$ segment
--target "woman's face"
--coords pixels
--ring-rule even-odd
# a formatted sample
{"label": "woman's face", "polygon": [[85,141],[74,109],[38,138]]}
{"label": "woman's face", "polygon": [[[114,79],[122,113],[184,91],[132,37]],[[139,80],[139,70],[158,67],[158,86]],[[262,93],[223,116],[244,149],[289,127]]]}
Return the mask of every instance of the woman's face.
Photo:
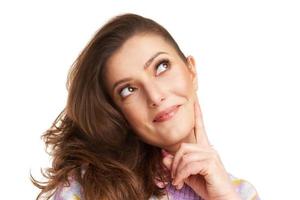
{"label": "woman's face", "polygon": [[[121,48],[110,57],[106,65],[106,82],[107,88],[112,98],[124,115],[126,119],[138,136],[146,143],[173,151],[179,147],[180,143],[194,140],[193,132],[194,124],[194,100],[197,88],[197,83],[194,60],[191,56],[187,57],[188,65],[183,61],[174,48],[161,37],[153,34],[139,34],[130,38],[123,44]],[[175,111],[156,119],[155,118],[159,112],[164,111],[169,108],[176,108]]]}

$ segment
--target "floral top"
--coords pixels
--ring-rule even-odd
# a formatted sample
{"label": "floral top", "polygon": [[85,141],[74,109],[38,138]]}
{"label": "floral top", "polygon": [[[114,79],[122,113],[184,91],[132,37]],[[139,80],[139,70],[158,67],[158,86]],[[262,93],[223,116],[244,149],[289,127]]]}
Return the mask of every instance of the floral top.
{"label": "floral top", "polygon": [[[76,180],[72,179],[70,181],[70,185],[68,186],[58,188],[54,196],[54,200],[83,200],[82,193],[82,189],[80,185]],[[159,199],[180,200],[204,200],[193,191],[188,185],[184,185],[180,190],[177,190],[172,184],[168,184],[166,190],[167,188],[167,195]],[[236,178],[230,174],[229,175],[232,182],[236,187],[236,189],[242,200],[260,200],[260,199],[255,188],[252,184],[245,180]],[[157,197],[153,196],[148,200],[159,200]]]}

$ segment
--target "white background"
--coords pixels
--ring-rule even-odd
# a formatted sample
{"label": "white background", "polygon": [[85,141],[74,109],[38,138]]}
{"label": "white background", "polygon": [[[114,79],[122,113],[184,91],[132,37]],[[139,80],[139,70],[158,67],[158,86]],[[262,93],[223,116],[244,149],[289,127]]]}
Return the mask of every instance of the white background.
{"label": "white background", "polygon": [[284,0],[268,0],[187,1],[179,3],[172,1],[136,1],[114,1],[108,2],[76,1],[0,1],[0,88],[1,94],[0,105],[1,141],[0,149],[1,163],[1,199],[34,199],[39,191],[29,182],[30,171],[36,178],[41,179],[39,170],[50,165],[50,159],[44,151],[44,145],[40,138],[41,134],[48,128],[65,105],[67,94],[65,84],[68,70],[74,60],[101,25],[115,15],[127,12],[133,12],[155,20],[167,28],[178,42],[184,52],[195,57],[198,71],[200,104],[202,109],[207,132],[211,142],[219,152],[227,170],[236,176],[250,181],[257,189],[262,199],[297,199],[300,176],[299,152],[300,116],[300,70],[300,7],[298,1]]}

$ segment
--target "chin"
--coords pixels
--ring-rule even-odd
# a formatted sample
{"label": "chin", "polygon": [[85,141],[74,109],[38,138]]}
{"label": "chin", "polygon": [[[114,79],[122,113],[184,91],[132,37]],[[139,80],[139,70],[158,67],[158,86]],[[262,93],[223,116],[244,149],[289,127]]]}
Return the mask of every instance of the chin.
{"label": "chin", "polygon": [[191,111],[190,107],[186,105],[181,107],[182,110],[178,113],[180,115],[172,122],[172,126],[170,123],[170,126],[167,127],[166,132],[162,133],[165,137],[166,141],[174,142],[172,143],[177,143],[181,141],[185,141],[191,133],[193,131],[194,125],[194,121],[193,114],[195,113],[191,112]]}
{"label": "chin", "polygon": [[164,141],[168,141],[169,145],[174,144],[180,143],[186,141],[188,141],[187,140],[193,129],[193,127],[189,124],[185,124],[181,126],[178,126],[167,133],[164,133]]}

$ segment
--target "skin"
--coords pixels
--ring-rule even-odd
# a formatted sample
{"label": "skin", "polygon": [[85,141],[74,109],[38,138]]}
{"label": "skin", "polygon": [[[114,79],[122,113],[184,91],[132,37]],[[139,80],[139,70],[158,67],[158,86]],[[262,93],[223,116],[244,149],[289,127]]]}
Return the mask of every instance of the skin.
{"label": "skin", "polygon": [[[109,59],[106,66],[106,85],[110,95],[126,119],[140,139],[149,144],[160,147],[164,156],[163,162],[172,175],[173,180],[172,184],[176,186],[179,190],[184,184],[188,184],[197,194],[206,199],[221,200],[229,200],[240,199],[237,194],[219,157],[217,152],[213,149],[209,142],[205,131],[200,107],[196,93],[197,89],[197,76],[194,58],[188,55],[185,63],[171,45],[158,35],[152,34],[139,34],[133,36],[126,41],[119,50],[112,55]],[[154,116],[160,111],[177,104],[181,105],[175,115],[170,120],[160,123],[153,123]],[[120,80],[128,77],[132,78],[129,82],[125,82],[119,85],[114,89],[114,84]],[[153,55],[157,55],[145,70],[144,65]],[[161,62],[162,59],[170,62]],[[165,52],[158,55],[157,52]]]}
{"label": "skin", "polygon": [[[187,58],[189,65],[187,66],[185,62],[180,58],[174,48],[160,37],[155,35],[136,35],[126,41],[124,45],[107,61],[107,80],[108,90],[114,101],[124,115],[131,126],[142,140],[148,143],[165,149],[175,154],[182,142],[195,142],[195,138],[193,134],[193,126],[194,122],[193,113],[193,104],[197,87],[196,74],[194,66],[194,60],[191,56]],[[161,123],[154,123],[152,122],[156,114],[160,111],[177,104],[182,105],[172,120]],[[127,84],[122,84],[113,91],[113,84],[119,80],[130,76],[134,80],[128,83],[136,90],[131,92],[126,87],[122,94],[123,98],[116,92]],[[158,52],[165,52],[168,54],[161,54],[154,59],[150,66],[144,71],[143,67],[146,61]],[[170,64],[168,69],[164,68],[165,64],[159,63],[163,59],[170,59]],[[157,69],[156,64],[160,64]]]}

